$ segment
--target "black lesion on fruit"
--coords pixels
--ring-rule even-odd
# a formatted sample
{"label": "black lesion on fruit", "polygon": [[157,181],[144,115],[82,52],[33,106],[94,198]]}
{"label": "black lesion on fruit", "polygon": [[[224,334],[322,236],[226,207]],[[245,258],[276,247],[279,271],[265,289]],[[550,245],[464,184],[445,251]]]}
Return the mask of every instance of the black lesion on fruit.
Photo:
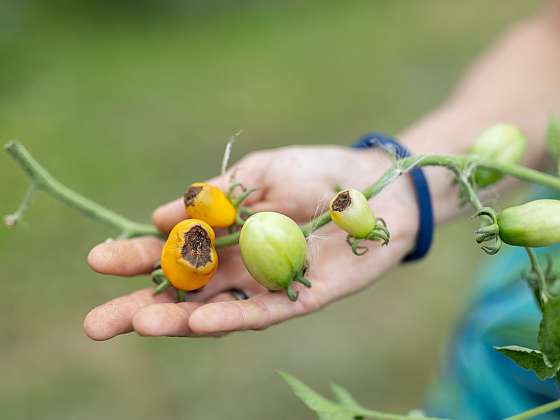
{"label": "black lesion on fruit", "polygon": [[195,267],[198,268],[202,267],[212,261],[211,250],[212,249],[210,237],[207,231],[202,227],[197,225],[188,230],[184,235],[184,244],[181,251],[181,254],[185,260]]}
{"label": "black lesion on fruit", "polygon": [[202,191],[203,187],[197,186],[190,186],[188,190],[185,192],[184,197],[184,202],[186,207],[190,206],[194,204],[194,201],[198,194]]}
{"label": "black lesion on fruit", "polygon": [[352,201],[350,195],[349,191],[343,191],[338,194],[332,204],[332,210],[334,211],[341,212],[348,208],[351,204]]}

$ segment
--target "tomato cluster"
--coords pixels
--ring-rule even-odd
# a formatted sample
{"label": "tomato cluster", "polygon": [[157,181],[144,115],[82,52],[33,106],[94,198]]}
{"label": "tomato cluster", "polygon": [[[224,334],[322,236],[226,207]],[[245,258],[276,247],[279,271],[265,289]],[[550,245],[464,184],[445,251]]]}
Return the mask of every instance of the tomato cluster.
{"label": "tomato cluster", "polygon": [[[218,187],[207,183],[198,182],[190,185],[184,195],[184,201],[187,219],[176,225],[170,233],[162,252],[161,263],[163,273],[177,290],[188,291],[196,290],[207,284],[218,269],[218,254],[216,250],[214,228],[228,228],[231,232],[238,231],[241,258],[245,266],[254,279],[270,290],[284,290],[291,300],[297,300],[297,293],[293,287],[294,280],[310,288],[311,284],[304,276],[307,265],[307,248],[306,231],[287,216],[273,212],[262,212],[250,215],[245,221],[239,214],[240,199],[232,199],[231,192],[227,194]],[[545,246],[560,242],[560,200],[538,200],[498,212],[488,207],[479,207],[477,215],[481,218],[481,227],[475,234],[484,251],[490,254],[498,252],[502,243],[528,247]],[[517,164],[522,158],[527,142],[521,131],[514,126],[507,124],[498,124],[484,131],[473,143],[471,150],[471,170],[468,180],[474,189],[487,187],[502,179],[503,165]],[[368,248],[360,244],[364,241],[378,241],[385,245],[389,242],[390,234],[384,220],[374,214],[366,196],[356,189],[350,188],[337,192],[330,202],[328,215],[335,225],[347,234],[347,242],[355,254],[362,255]],[[253,190],[244,190],[243,198]]]}
{"label": "tomato cluster", "polygon": [[[228,228],[235,231],[236,226],[241,226],[239,233],[239,248],[243,263],[254,279],[270,290],[284,290],[291,301],[297,300],[298,294],[293,287],[293,282],[298,282],[307,287],[311,287],[310,281],[304,277],[307,266],[307,240],[301,227],[287,216],[274,212],[261,212],[253,214],[245,220],[239,217],[238,200],[233,200],[218,187],[207,183],[192,183],[184,194],[184,201],[187,218],[176,225],[168,236],[161,255],[161,265],[163,273],[173,287],[182,291],[192,291],[200,289],[207,284],[218,269],[218,254],[216,250],[214,228]],[[347,240],[355,254],[362,254],[366,248],[357,244],[364,240],[381,240],[385,245],[389,239],[389,233],[382,219],[376,217],[370,208],[366,197],[359,190],[347,189],[336,194],[329,205],[330,215],[335,224],[348,234]]]}

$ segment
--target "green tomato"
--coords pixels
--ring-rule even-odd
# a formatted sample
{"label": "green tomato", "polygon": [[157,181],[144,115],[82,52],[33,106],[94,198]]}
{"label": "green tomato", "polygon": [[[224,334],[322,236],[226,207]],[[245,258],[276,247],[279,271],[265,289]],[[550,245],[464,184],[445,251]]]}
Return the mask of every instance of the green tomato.
{"label": "green tomato", "polygon": [[331,201],[329,205],[329,211],[331,219],[338,227],[345,231],[353,237],[359,239],[364,239],[373,231],[376,226],[376,218],[371,209],[365,196],[360,191],[353,189],[348,189],[339,192]]}
{"label": "green tomato", "polygon": [[549,246],[555,244],[560,243],[560,200],[544,199],[532,201],[518,206],[508,208],[504,210],[497,216],[500,238],[506,243],[512,245],[528,247],[536,247]]}
{"label": "green tomato", "polygon": [[[475,141],[470,149],[471,153],[481,158],[506,164],[515,164],[521,161],[527,145],[527,140],[521,131],[516,127],[510,124],[501,123],[493,126],[484,131]],[[498,172],[486,169],[477,169],[475,173],[475,181],[478,186],[482,188],[486,187],[500,180],[504,176]]]}
{"label": "green tomato", "polygon": [[282,214],[274,212],[260,212],[248,217],[241,230],[239,242],[242,259],[246,267],[255,280],[270,290],[289,289],[292,282],[301,272],[305,264],[307,255],[307,242],[298,224],[288,217]]}

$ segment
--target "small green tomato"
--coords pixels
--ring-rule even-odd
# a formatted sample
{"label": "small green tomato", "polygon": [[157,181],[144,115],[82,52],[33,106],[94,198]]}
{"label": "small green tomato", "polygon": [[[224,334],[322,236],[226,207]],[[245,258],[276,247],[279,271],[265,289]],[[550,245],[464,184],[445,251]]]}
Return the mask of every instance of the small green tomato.
{"label": "small green tomato", "polygon": [[307,255],[307,242],[298,224],[288,217],[282,214],[274,212],[260,212],[248,217],[241,230],[239,242],[242,259],[246,267],[255,280],[270,290],[286,289],[290,300],[296,300],[297,296],[292,288],[292,281],[298,281],[309,287],[310,283],[302,275]]}
{"label": "small green tomato", "polygon": [[504,209],[497,217],[500,238],[506,243],[517,246],[532,247],[536,247],[549,246],[555,244],[560,243],[560,200],[544,199],[533,201],[517,206]]}
{"label": "small green tomato", "polygon": [[[471,153],[480,157],[488,160],[506,164],[515,164],[521,161],[527,145],[527,140],[521,131],[515,125],[500,123],[489,128],[480,134],[471,147]],[[498,172],[486,169],[477,169],[475,173],[475,181],[478,186],[483,188],[495,183],[504,176]]]}
{"label": "small green tomato", "polygon": [[353,189],[348,189],[338,192],[331,201],[329,205],[329,211],[332,221],[340,228],[345,231],[351,236],[358,239],[365,239],[370,235],[377,225],[377,220],[371,209],[365,196],[360,191]]}

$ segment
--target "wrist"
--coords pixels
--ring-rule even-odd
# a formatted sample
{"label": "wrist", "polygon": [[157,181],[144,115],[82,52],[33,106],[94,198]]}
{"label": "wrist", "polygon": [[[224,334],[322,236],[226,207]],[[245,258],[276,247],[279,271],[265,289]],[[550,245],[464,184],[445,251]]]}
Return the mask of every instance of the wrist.
{"label": "wrist", "polygon": [[[478,134],[476,126],[465,127],[464,112],[453,106],[446,106],[433,113],[428,117],[411,126],[400,135],[401,142],[414,155],[439,154],[463,154],[467,153],[472,139]],[[457,188],[453,181],[455,176],[446,168],[438,167],[424,167],[424,171],[431,191],[435,222],[440,223],[449,219],[458,213],[459,207]]]}
{"label": "wrist", "polygon": [[[394,250],[400,249],[403,253],[400,257],[410,261],[422,258],[430,248],[433,229],[433,224],[430,197],[423,174],[419,169],[413,173],[409,172],[388,183],[381,193],[370,201],[374,213],[385,220],[389,226]],[[387,149],[396,148],[395,152],[401,157],[407,156],[406,151],[393,139],[380,135],[364,136],[362,144],[367,144],[370,148],[359,150],[360,157],[366,160],[365,165],[373,170],[369,179],[377,179],[394,164],[394,160]]]}

